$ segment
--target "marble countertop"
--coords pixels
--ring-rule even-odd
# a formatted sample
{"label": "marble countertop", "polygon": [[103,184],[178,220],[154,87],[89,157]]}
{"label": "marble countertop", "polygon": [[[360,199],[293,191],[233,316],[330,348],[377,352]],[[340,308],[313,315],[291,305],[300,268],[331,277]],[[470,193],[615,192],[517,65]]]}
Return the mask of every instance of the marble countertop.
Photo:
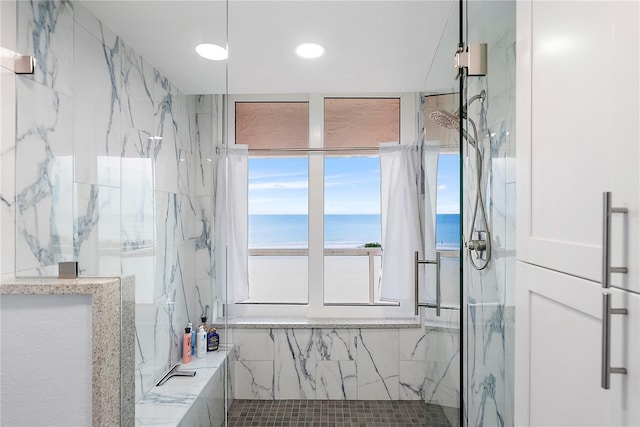
{"label": "marble countertop", "polygon": [[[252,318],[246,318],[236,317],[226,319],[227,326],[232,328],[259,329],[297,328],[298,329],[321,328],[344,329],[373,329],[418,328],[422,326],[419,317],[403,318],[302,318],[272,318],[268,317]],[[224,328],[224,323],[219,327]]]}
{"label": "marble countertop", "polygon": [[35,294],[77,293],[78,287],[83,287],[102,286],[110,284],[120,284],[120,277],[84,277],[73,279],[61,279],[54,277],[24,277],[20,278],[3,279],[0,283],[0,293],[8,295]]}

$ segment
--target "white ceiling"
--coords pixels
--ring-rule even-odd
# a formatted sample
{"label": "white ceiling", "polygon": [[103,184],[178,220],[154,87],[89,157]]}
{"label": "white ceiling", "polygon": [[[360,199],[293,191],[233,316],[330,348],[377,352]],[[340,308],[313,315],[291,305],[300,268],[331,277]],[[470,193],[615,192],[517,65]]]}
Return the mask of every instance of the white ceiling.
{"label": "white ceiling", "polygon": [[[194,1],[184,0],[162,1],[88,1],[84,3],[110,28],[171,80],[184,92],[190,94],[219,93],[248,94],[283,93],[366,93],[424,91],[430,66],[429,86],[453,82],[451,66],[457,38],[457,12],[451,10],[457,2],[453,0],[373,1],[277,1],[263,0],[253,1],[231,0],[228,4],[224,1]],[[228,13],[228,91],[226,62],[209,61],[199,57],[193,49],[197,44],[206,42],[226,45]],[[295,55],[294,48],[299,42],[317,41],[326,47],[325,56],[314,60],[304,60]],[[436,52],[441,39],[443,44],[436,58]],[[446,25],[451,16],[456,25]],[[431,67],[435,57],[438,62]]]}

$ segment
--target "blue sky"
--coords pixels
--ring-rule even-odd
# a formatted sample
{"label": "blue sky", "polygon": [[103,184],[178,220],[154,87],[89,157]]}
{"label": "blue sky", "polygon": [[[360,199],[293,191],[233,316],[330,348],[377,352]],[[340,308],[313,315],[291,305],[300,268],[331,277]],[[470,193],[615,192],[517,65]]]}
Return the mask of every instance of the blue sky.
{"label": "blue sky", "polygon": [[[249,158],[249,215],[280,214],[308,214],[308,161],[306,157],[292,158]],[[380,169],[378,157],[325,157],[325,214],[380,214]],[[438,170],[438,213],[459,213],[459,155],[441,155]]]}

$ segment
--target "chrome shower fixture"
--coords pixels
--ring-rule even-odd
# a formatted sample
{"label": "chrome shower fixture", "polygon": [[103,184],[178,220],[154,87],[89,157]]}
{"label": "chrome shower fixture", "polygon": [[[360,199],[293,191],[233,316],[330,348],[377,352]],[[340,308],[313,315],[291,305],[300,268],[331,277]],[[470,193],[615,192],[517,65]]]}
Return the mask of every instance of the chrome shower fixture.
{"label": "chrome shower fixture", "polygon": [[[482,182],[482,175],[483,159],[477,141],[477,128],[475,122],[467,116],[469,106],[478,99],[483,103],[486,101],[486,91],[482,90],[480,93],[470,98],[466,104],[460,109],[452,113],[444,110],[436,110],[429,114],[429,118],[438,125],[447,129],[456,130],[460,131],[464,139],[475,149],[476,155],[476,188],[473,212],[467,236],[464,240],[464,246],[468,250],[470,263],[476,270],[483,270],[488,266],[491,259],[491,235],[481,188]],[[476,222],[478,218],[478,207],[480,207],[486,230],[476,227]],[[465,119],[471,126],[473,136],[470,135],[468,131],[460,126],[461,119]]]}

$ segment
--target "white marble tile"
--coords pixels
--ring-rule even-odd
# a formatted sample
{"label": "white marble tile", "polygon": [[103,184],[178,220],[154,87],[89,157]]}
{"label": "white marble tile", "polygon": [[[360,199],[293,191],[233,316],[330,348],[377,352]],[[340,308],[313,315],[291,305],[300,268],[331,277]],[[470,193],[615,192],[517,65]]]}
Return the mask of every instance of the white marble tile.
{"label": "white marble tile", "polygon": [[274,361],[243,361],[239,360],[235,362],[235,377],[236,381],[235,394],[235,399],[251,399],[270,400],[274,399]]}
{"label": "white marble tile", "polygon": [[194,167],[195,163],[194,156],[181,150],[179,157],[178,205],[180,221],[179,224],[179,234],[181,240],[197,239],[198,228],[196,222],[199,215],[197,201],[195,194],[195,172]]}
{"label": "white marble tile", "polygon": [[127,275],[133,275],[135,278],[135,299],[136,303],[144,304],[152,304],[154,300],[154,269],[155,257],[153,248],[146,248],[132,251],[122,252],[121,256],[122,268],[122,274]]}
{"label": "white marble tile", "polygon": [[209,322],[214,327],[218,328],[220,326],[215,324],[215,320],[211,316],[211,309],[212,303],[211,294],[212,284],[211,279],[190,279],[191,280],[195,280],[194,286],[189,286],[187,281],[187,285],[184,290],[188,290],[189,294],[187,296],[189,304],[189,311],[188,309],[189,318],[193,321],[200,319],[204,315],[206,306],[209,306],[208,314]]}
{"label": "white marble tile", "polygon": [[316,357],[318,361],[322,360],[331,361],[357,361],[357,330],[353,329],[314,329],[314,339],[317,353]]}
{"label": "white marble tile", "polygon": [[158,136],[154,132],[153,120],[154,118],[154,100],[153,96],[154,86],[154,68],[149,64],[137,53],[127,45],[121,41],[121,55],[122,65],[121,69],[122,93],[122,117],[123,123],[133,128],[146,133],[151,137]]}
{"label": "white marble tile", "polygon": [[79,262],[79,274],[93,276],[118,276],[122,273],[120,255],[121,250],[120,233],[120,189],[116,188],[84,184],[75,184],[75,193],[76,209],[74,217],[74,258]]}
{"label": "white marble tile", "polygon": [[196,256],[196,279],[213,278],[213,241],[212,239],[214,230],[212,229],[213,221],[212,205],[213,201],[211,197],[196,197],[196,217],[195,232]]}
{"label": "white marble tile", "polygon": [[81,26],[76,24],[74,38],[75,59],[74,64],[75,73],[74,120],[74,139],[75,171],[74,181],[83,183],[110,186],[120,186],[120,160],[121,148],[120,125],[120,100],[121,96],[120,75],[121,64],[119,49],[119,42],[115,40],[109,45],[106,40],[98,40]]}
{"label": "white marble tile", "polygon": [[121,236],[123,252],[134,251],[153,247],[155,240],[155,220],[152,160],[148,158],[132,157],[124,157],[120,160],[122,165],[121,220]]}
{"label": "white marble tile", "polygon": [[154,345],[152,354],[154,369],[154,378],[159,378],[165,373],[177,362],[182,359],[182,338],[184,334],[184,328],[186,325],[186,321],[181,322],[180,326],[174,325],[174,319],[177,307],[174,294],[170,295],[163,295],[156,299],[154,305],[155,315],[154,322]]}
{"label": "white marble tile", "polygon": [[398,358],[398,351],[389,351],[389,349],[398,349],[398,330],[364,330],[359,330],[357,354],[358,378],[358,399],[363,400],[397,400],[399,395]]}
{"label": "white marble tile", "polygon": [[234,329],[232,341],[235,346],[237,360],[242,361],[275,361],[275,332],[271,329]]}
{"label": "white marble tile", "polygon": [[[77,1],[73,3],[74,15],[73,17],[75,22],[80,25],[93,36],[99,40],[104,40],[108,46],[113,46],[116,41],[117,37],[110,29],[103,25],[101,21],[82,3]],[[77,56],[73,57],[77,59]]]}
{"label": "white marble tile", "polygon": [[316,386],[316,353],[313,338],[313,329],[279,329],[274,331],[274,338],[275,352],[274,356],[275,382],[274,395],[276,399],[314,399]]}
{"label": "white marble tile", "polygon": [[218,95],[212,95],[196,95],[196,113],[212,113],[214,108],[215,108],[213,104]]}
{"label": "white marble tile", "polygon": [[212,114],[208,114],[198,113],[195,122],[196,130],[194,152],[196,159],[196,163],[195,167],[196,171],[195,183],[196,187],[196,194],[199,196],[212,196],[214,189],[213,185],[214,159],[215,150],[213,136],[213,119]]}
{"label": "white marble tile", "polygon": [[180,149],[188,153],[192,154],[193,141],[196,137],[196,97],[192,95],[186,95],[179,91],[178,90],[177,101],[177,121],[178,125],[177,136],[177,144]]}
{"label": "white marble tile", "polygon": [[420,328],[421,329],[400,329],[399,333],[398,356],[400,361],[424,361],[426,357],[426,351],[427,341],[424,329]]}
{"label": "white marble tile", "polygon": [[35,74],[23,77],[72,97],[74,76],[73,63],[74,56],[73,43],[74,24],[73,17],[73,2],[39,0],[28,2],[18,0],[18,20],[17,49],[21,54],[34,56],[36,60]]}
{"label": "white marble tile", "polygon": [[155,287],[154,296],[168,294],[175,288],[178,269],[178,257],[177,250],[178,238],[177,215],[177,195],[173,193],[166,193],[155,191],[155,197],[156,219],[156,250],[155,273]]}
{"label": "white marble tile", "polygon": [[64,260],[70,260],[73,255],[73,125],[73,111],[72,100],[66,96],[28,80],[17,78],[16,182],[16,271],[20,271],[42,268]]}
{"label": "white marble tile", "polygon": [[399,361],[399,400],[425,400],[425,396],[427,377],[427,367],[424,361]]}
{"label": "white marble tile", "polygon": [[424,364],[426,371],[424,393],[426,401],[450,407],[459,407],[460,382],[459,355],[459,336],[457,332],[453,332],[440,330],[428,331],[426,336],[427,344],[427,349],[426,360]]}
{"label": "white marble tile", "polygon": [[355,361],[341,360],[323,360],[316,363],[316,399],[323,400],[357,400],[358,396],[357,371],[357,366]]}
{"label": "white marble tile", "polygon": [[134,330],[136,339],[135,344],[135,400],[138,401],[143,394],[155,384],[154,355],[154,331],[156,318],[154,305],[152,301],[147,303],[140,303],[136,302],[135,309],[135,321]]}

